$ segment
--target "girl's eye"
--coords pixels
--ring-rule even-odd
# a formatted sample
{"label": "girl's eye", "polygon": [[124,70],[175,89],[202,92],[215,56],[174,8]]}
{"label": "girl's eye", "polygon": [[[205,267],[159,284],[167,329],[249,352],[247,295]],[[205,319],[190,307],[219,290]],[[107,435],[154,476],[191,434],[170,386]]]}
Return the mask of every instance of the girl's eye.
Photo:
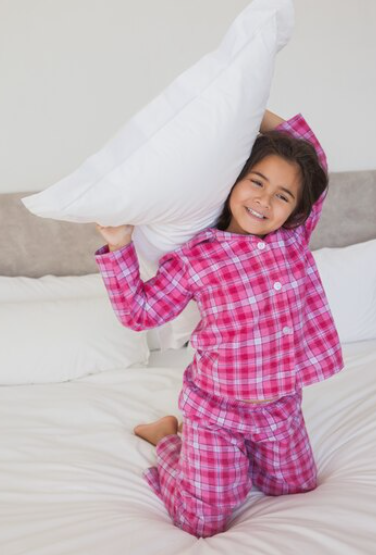
{"label": "girl's eye", "polygon": [[278,195],[279,197],[280,198],[286,202],[288,202],[288,200],[285,196],[281,195]]}
{"label": "girl's eye", "polygon": [[[262,187],[264,185],[260,182],[252,179],[250,181],[258,187]],[[277,195],[277,197],[281,198],[284,202],[288,203],[289,201],[289,199],[285,196],[281,194]]]}

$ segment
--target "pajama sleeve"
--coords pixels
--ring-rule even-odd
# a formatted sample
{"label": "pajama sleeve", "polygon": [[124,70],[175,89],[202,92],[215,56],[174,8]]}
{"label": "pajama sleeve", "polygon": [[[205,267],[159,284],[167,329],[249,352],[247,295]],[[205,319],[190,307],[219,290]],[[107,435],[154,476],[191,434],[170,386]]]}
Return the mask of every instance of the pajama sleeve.
{"label": "pajama sleeve", "polygon": [[[298,113],[297,115],[276,127],[276,131],[284,131],[296,138],[304,139],[312,144],[315,149],[319,159],[320,164],[326,173],[328,172],[328,168],[326,156],[317,138],[302,115]],[[327,195],[328,189],[326,189],[314,204],[311,212],[308,218],[302,227],[307,243],[309,242],[311,235],[317,224],[320,218],[324,201]]]}
{"label": "pajama sleeve", "polygon": [[193,296],[189,290],[188,272],[185,264],[181,257],[174,252],[164,255],[160,261],[157,274],[148,281],[144,282],[140,279],[139,265],[133,242],[111,253],[106,245],[95,251],[95,260],[98,266],[116,316],[123,325],[137,331],[149,329],[159,326],[173,319],[179,315]]}

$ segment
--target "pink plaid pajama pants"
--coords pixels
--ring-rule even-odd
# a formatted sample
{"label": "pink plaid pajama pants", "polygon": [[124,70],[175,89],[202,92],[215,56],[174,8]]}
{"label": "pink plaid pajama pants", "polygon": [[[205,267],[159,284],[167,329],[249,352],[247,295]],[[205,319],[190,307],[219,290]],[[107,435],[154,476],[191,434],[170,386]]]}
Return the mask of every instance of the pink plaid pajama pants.
{"label": "pink plaid pajama pants", "polygon": [[301,408],[302,391],[283,397],[276,402],[254,405],[238,401],[230,402],[205,393],[197,388],[190,380],[187,371],[179,401],[179,406],[183,413],[183,433],[181,438],[176,435],[166,436],[157,446],[157,467],[148,468],[144,476],[154,491],[164,503],[175,525],[198,537],[207,537],[223,531],[235,508],[243,503],[253,484],[266,494],[272,496],[310,491],[317,486],[317,472]]}

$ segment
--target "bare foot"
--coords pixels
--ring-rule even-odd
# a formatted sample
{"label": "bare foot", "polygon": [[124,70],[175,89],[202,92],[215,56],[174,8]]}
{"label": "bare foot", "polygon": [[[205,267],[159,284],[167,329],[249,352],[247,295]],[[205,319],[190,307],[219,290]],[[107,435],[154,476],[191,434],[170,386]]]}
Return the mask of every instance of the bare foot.
{"label": "bare foot", "polygon": [[141,424],[135,427],[134,430],[135,435],[136,435],[156,446],[161,439],[168,435],[177,434],[178,428],[178,419],[174,416],[166,416],[152,423],[146,424]]}

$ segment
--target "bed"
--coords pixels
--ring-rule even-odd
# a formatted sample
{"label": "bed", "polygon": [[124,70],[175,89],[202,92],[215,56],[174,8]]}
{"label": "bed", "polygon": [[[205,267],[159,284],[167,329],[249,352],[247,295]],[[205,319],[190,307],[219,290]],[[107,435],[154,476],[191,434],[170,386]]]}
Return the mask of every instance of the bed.
{"label": "bed", "polygon": [[[0,552],[5,555],[161,555],[257,554],[262,555],[304,554],[309,555],[373,555],[376,551],[376,222],[374,211],[376,203],[376,171],[331,173],[329,193],[320,223],[313,236],[311,245],[333,300],[333,314],[339,321],[346,369],[331,379],[305,389],[302,404],[319,472],[319,487],[310,493],[278,497],[266,497],[254,487],[244,505],[235,512],[226,532],[208,539],[197,539],[173,526],[163,505],[142,478],[142,471],[155,463],[154,448],[131,433],[134,425],[171,413],[179,417],[177,401],[183,371],[194,352],[181,335],[175,347],[161,350],[157,331],[127,336],[118,327],[108,336],[106,330],[115,326],[92,254],[103,242],[91,224],[79,225],[38,218],[28,213],[19,201],[26,193],[0,194],[0,232],[2,251],[0,266],[0,326],[2,337],[0,404]],[[93,324],[101,319],[102,328]]]}

